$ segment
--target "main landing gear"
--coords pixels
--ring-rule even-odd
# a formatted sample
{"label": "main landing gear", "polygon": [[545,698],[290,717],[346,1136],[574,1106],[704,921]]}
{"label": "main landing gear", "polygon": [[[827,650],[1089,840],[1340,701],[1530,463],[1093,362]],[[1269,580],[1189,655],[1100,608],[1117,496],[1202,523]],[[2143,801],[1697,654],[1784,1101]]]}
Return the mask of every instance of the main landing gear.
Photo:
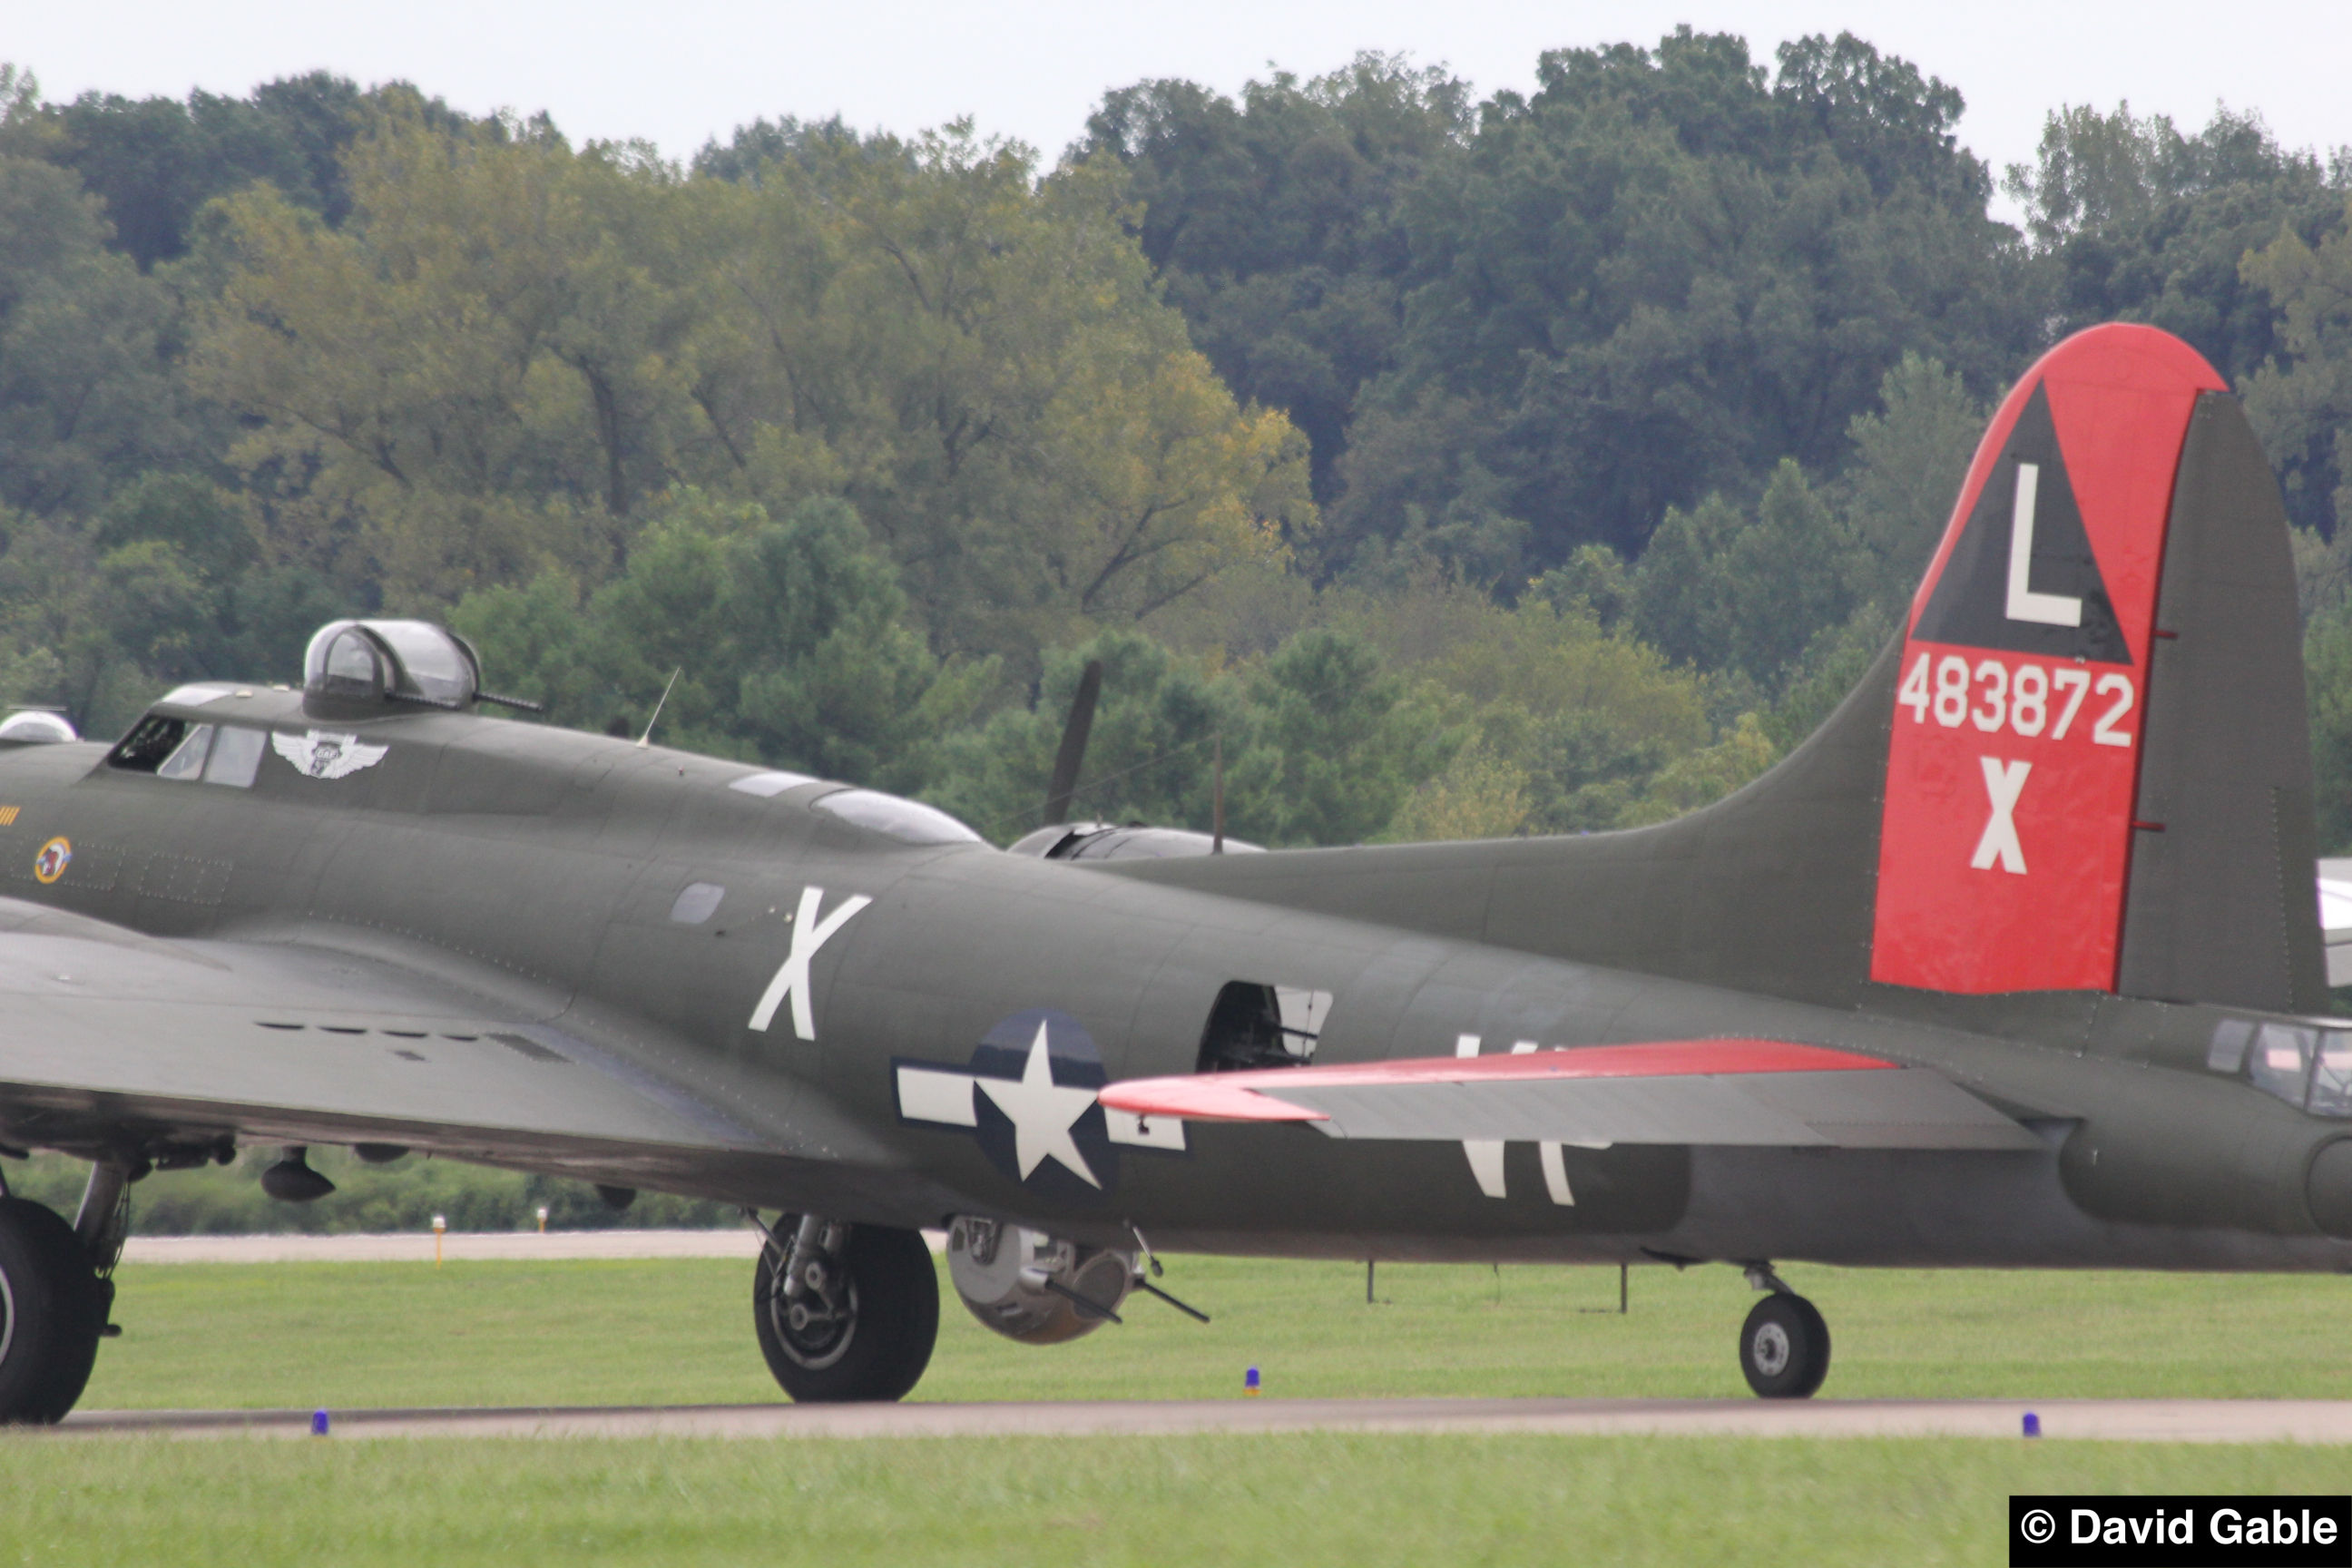
{"label": "main landing gear", "polygon": [[1769,1399],[1801,1399],[1813,1395],[1825,1379],[1831,1359],[1831,1341],[1824,1319],[1809,1300],[1791,1292],[1767,1263],[1748,1267],[1746,1276],[1752,1288],[1769,1293],[1751,1310],[1740,1331],[1739,1353],[1742,1371],[1753,1392]]}
{"label": "main landing gear", "polygon": [[758,1342],[773,1375],[793,1401],[812,1403],[896,1401],[912,1390],[926,1368],[936,1340],[940,1306],[936,1270],[927,1246],[918,1231],[841,1224],[813,1215],[785,1215],[767,1235],[756,1273],[753,1304]]}
{"label": "main landing gear", "polygon": [[114,1287],[107,1277],[121,1243],[123,1174],[105,1166],[94,1171],[81,1207],[82,1232],[47,1206],[22,1198],[0,1196],[0,1425],[50,1425],[61,1419],[77,1403],[91,1373],[100,1340],[107,1335]]}

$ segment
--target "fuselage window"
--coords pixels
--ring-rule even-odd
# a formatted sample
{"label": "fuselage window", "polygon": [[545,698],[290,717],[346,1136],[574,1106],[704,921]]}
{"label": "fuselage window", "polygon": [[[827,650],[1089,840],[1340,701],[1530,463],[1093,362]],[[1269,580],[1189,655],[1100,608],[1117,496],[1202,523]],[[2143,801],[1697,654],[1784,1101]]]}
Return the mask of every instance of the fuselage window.
{"label": "fuselage window", "polygon": [[2331,1031],[2322,1034],[2315,1065],[2307,1108],[2314,1114],[2338,1118],[2352,1117],[2352,1033]]}
{"label": "fuselage window", "polygon": [[123,771],[153,773],[177,751],[191,726],[184,720],[152,714],[142,719],[116,746],[106,759],[108,766]]}
{"label": "fuselage window", "polygon": [[1323,1018],[1328,1015],[1331,994],[1237,980],[1223,986],[1204,1028],[1195,1070],[1201,1073],[1272,1068],[1307,1065],[1313,1059]]}
{"label": "fuselage window", "polygon": [[781,771],[766,771],[747,775],[731,781],[728,787],[739,792],[764,798],[771,798],[789,789],[821,781],[810,775]]}
{"label": "fuselage window", "polygon": [[2233,1075],[2240,1072],[2255,1031],[2255,1025],[2247,1020],[2227,1019],[2217,1025],[2209,1047],[2207,1065],[2210,1070]]}
{"label": "fuselage window", "polygon": [[983,842],[978,834],[946,813],[928,805],[873,791],[846,789],[819,797],[814,804],[816,807],[856,825],[911,844],[924,845]]}
{"label": "fuselage window", "polygon": [[210,757],[203,774],[205,783],[242,788],[252,785],[267,744],[263,731],[236,726],[222,726],[213,740]]}
{"label": "fuselage window", "polygon": [[209,724],[197,724],[192,728],[182,742],[156,770],[157,777],[191,782],[200,776],[210,750],[215,727]]}
{"label": "fuselage window", "polygon": [[723,886],[703,882],[689,884],[677,895],[669,915],[670,921],[696,926],[706,922],[717,910],[724,898],[726,890]]}

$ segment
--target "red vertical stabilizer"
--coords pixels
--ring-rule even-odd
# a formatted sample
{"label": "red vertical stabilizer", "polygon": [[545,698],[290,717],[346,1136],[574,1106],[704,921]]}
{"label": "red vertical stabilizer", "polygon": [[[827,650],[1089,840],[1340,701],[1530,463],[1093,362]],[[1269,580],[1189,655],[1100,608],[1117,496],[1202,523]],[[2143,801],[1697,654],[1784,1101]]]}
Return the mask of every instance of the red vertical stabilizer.
{"label": "red vertical stabilizer", "polygon": [[2226,385],[2193,349],[2154,328],[2108,324],[2071,337],[2036,363],[2002,404],[1975,457],[1946,533],[1913,603],[1895,701],[1880,846],[1870,978],[1884,983],[1965,994],[2115,987],[2150,657],[2168,521],[2183,442],[2198,396]]}

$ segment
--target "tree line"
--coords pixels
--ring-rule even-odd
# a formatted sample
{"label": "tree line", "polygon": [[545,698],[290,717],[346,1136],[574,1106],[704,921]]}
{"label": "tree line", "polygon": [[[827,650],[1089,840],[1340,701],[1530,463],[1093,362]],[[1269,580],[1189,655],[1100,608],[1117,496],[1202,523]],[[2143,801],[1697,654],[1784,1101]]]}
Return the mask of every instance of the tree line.
{"label": "tree line", "polygon": [[476,641],[499,688],[551,702],[552,721],[635,732],[675,673],[665,739],[930,797],[1003,841],[1034,821],[1064,707],[1088,658],[1108,670],[1084,812],[1205,826],[1212,752],[1224,755],[1232,830],[1272,844],[1580,830],[1658,820],[1744,783],[1810,730],[1898,624],[1994,397],[2049,342],[2096,320],[2146,320],[2187,338],[2240,388],[2281,472],[2296,527],[2327,845],[2352,846],[2352,161],[2281,147],[2252,114],[2221,110],[2205,128],[2075,105],[2051,113],[2035,162],[1995,174],[1957,142],[1960,92],[1853,37],[1800,38],[1759,60],[1741,38],[1680,30],[1658,42],[1545,54],[1531,93],[1485,96],[1444,70],[1372,54],[1318,79],[1274,73],[1229,97],[1179,79],[1115,89],[1055,162],[960,122],[912,137],[788,118],[748,124],[680,164],[639,143],[573,143],[545,118],[469,117],[413,88],[310,75],[226,98],[45,100],[26,71],[0,66],[0,700],[62,705],[93,733],[121,727],[163,684],[201,675],[291,679],[307,632],[334,615],[383,612],[446,618]]}

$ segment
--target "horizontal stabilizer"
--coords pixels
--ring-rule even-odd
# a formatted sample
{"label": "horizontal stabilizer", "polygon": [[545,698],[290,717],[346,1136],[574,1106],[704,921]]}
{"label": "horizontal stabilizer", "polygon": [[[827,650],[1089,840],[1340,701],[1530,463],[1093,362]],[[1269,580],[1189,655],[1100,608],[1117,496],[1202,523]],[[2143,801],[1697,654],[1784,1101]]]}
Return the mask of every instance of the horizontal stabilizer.
{"label": "horizontal stabilizer", "polygon": [[2032,1151],[2042,1145],[2030,1131],[1936,1072],[1825,1047],[1768,1040],[1727,1039],[1591,1047],[1507,1056],[1433,1058],[1128,1081],[1108,1086],[1098,1096],[1105,1107],[1139,1116],[1215,1121],[1307,1121],[1328,1136],[1393,1141],[1522,1141],[1605,1147],[1619,1144]]}

